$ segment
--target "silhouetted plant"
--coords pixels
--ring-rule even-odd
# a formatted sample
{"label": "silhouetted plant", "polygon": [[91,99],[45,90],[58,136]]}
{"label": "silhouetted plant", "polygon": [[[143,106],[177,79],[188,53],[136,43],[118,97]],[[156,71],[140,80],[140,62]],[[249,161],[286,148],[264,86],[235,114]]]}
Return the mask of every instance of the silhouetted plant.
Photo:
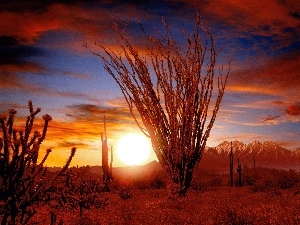
{"label": "silhouetted plant", "polygon": [[73,171],[73,169],[68,171],[66,174],[67,180],[66,184],[61,186],[62,187],[56,190],[59,192],[58,196],[61,196],[62,204],[57,208],[65,208],[75,210],[73,209],[79,208],[80,216],[81,218],[83,215],[83,209],[102,208],[106,207],[108,199],[100,194],[105,191],[105,187],[99,179],[95,179],[91,174],[86,168],[80,168]]}
{"label": "silhouetted plant", "polygon": [[249,166],[244,166],[243,171],[243,175],[242,179],[243,185],[252,186],[252,192],[262,192],[279,193],[279,189],[290,189],[299,184],[300,180],[300,173],[294,170],[287,171],[273,168],[274,169],[260,167],[252,168],[247,167]]}
{"label": "silhouetted plant", "polygon": [[231,144],[231,148],[229,156],[230,162],[230,175],[229,173],[230,179],[230,185],[232,188],[234,183],[233,180],[233,156],[232,141]]}
{"label": "silhouetted plant", "polygon": [[2,138],[0,138],[0,212],[2,225],[11,224],[27,224],[32,217],[36,212],[36,207],[45,203],[47,194],[51,192],[59,175],[63,174],[69,165],[75,153],[76,148],[72,148],[71,153],[65,165],[58,175],[49,182],[47,168],[43,166],[52,149],[47,150],[42,160],[38,163],[40,147],[46,136],[49,123],[52,119],[50,115],[43,115],[44,124],[42,133],[36,131],[32,132],[33,127],[36,115],[42,110],[39,108],[33,109],[32,101],[28,101],[29,115],[27,118],[24,131],[20,130],[14,129],[14,117],[17,112],[13,109],[8,110],[9,113],[8,118],[5,116],[0,116],[0,123],[2,134]]}
{"label": "silhouetted plant", "polygon": [[230,207],[225,207],[219,214],[215,219],[214,224],[223,224],[242,225],[251,225],[255,224],[252,218],[247,218],[247,216],[245,216],[246,213],[241,212],[234,208]]}
{"label": "silhouetted plant", "polygon": [[126,182],[119,182],[117,186],[116,187],[117,192],[119,196],[122,200],[131,199],[133,194],[132,193],[131,187],[132,188],[130,184]]}
{"label": "silhouetted plant", "polygon": [[241,188],[242,184],[242,166],[241,166],[239,158],[238,159],[238,165],[237,169],[238,177],[238,186],[240,186]]}
{"label": "silhouetted plant", "polygon": [[110,183],[113,179],[112,170],[113,154],[113,150],[111,146],[110,155],[110,164],[108,164],[108,148],[107,143],[106,124],[106,120],[104,115],[104,132],[101,133],[102,151],[102,163],[103,177],[103,181],[105,185],[105,189],[106,191],[110,191]]}
{"label": "silhouetted plant", "polygon": [[[161,37],[150,37],[146,35],[147,41],[146,46],[150,57],[148,62],[128,40],[124,33],[114,26],[120,37],[119,46],[122,52],[113,51],[100,46],[105,53],[105,57],[95,53],[94,54],[101,57],[105,65],[104,67],[115,80],[119,86],[128,104],[132,116],[143,133],[151,139],[153,148],[159,161],[170,177],[176,188],[175,193],[184,196],[192,180],[193,170],[200,160],[219,108],[225,89],[226,83],[230,68],[230,62],[228,71],[224,78],[223,67],[219,71],[216,100],[211,113],[207,113],[211,110],[215,73],[215,67],[217,55],[215,43],[211,30],[204,28],[198,14],[195,28],[191,35],[185,34],[186,46],[182,47],[175,39],[168,25],[163,21],[165,28],[165,34]],[[154,69],[155,78],[151,77],[150,69]],[[149,61],[153,68],[148,65]],[[142,124],[138,121],[140,117]]]}

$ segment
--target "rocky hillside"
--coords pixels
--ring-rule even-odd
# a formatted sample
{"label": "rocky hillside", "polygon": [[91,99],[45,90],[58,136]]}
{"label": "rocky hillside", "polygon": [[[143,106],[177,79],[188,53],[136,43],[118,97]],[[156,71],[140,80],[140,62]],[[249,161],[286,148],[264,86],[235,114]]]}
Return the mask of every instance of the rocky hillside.
{"label": "rocky hillside", "polygon": [[[255,141],[251,143],[247,144],[237,141],[232,142],[232,147],[234,158],[234,167],[236,167],[238,158],[240,159],[242,166],[247,166],[252,167],[256,166],[265,167],[269,167],[281,169],[293,169],[300,170],[300,148],[292,151],[286,149],[279,146],[273,142],[261,142]],[[231,142],[226,141],[213,148],[207,148],[204,153],[202,159],[200,163],[200,167],[211,169],[224,172],[228,171],[229,163],[229,156],[231,148]]]}

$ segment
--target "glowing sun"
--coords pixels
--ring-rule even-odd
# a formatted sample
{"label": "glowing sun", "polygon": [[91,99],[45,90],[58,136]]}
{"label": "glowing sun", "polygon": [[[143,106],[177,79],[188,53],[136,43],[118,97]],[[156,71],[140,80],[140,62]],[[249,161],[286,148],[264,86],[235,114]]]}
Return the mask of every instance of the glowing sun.
{"label": "glowing sun", "polygon": [[143,136],[139,134],[127,134],[120,139],[117,145],[117,155],[120,160],[124,163],[131,166],[132,165],[139,165],[146,161],[149,157],[150,153],[150,145],[148,140]]}

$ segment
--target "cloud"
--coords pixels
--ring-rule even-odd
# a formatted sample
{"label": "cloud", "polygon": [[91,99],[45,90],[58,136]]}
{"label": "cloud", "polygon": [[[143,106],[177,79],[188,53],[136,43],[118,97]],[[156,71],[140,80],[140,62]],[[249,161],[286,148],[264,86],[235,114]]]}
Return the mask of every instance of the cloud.
{"label": "cloud", "polygon": [[230,75],[229,82],[227,90],[237,92],[242,92],[247,93],[251,92],[256,93],[260,93],[270,95],[284,95],[289,98],[294,100],[299,97],[297,89],[298,90],[300,86],[300,81],[297,67],[298,69],[300,66],[300,58],[297,53],[297,51],[293,52],[287,53],[274,59],[269,60],[265,59],[262,66],[251,65],[252,67],[247,66],[245,69],[232,72]]}
{"label": "cloud", "polygon": [[299,103],[297,104],[290,105],[286,108],[285,113],[290,116],[299,116],[300,114],[300,105]]}
{"label": "cloud", "polygon": [[275,1],[271,0],[259,1],[254,2],[250,0],[234,0],[230,1],[222,0],[212,0],[205,3],[203,8],[205,12],[211,14],[210,18],[214,18],[226,23],[234,27],[239,31],[265,36],[269,36],[278,35],[287,37],[292,35],[294,30],[292,29],[299,25],[299,20],[297,14],[300,9],[298,4],[292,0],[282,1]]}
{"label": "cloud", "polygon": [[41,56],[45,54],[45,52],[41,49],[37,47],[31,46],[24,46],[19,43],[16,38],[8,36],[0,36],[0,50],[1,48],[0,57],[0,65],[13,63],[16,64],[25,63],[25,59],[28,57],[32,57]]}
{"label": "cloud", "polygon": [[268,125],[276,125],[281,123],[292,122],[299,122],[300,120],[300,104],[298,103],[293,104],[285,103],[279,103],[280,108],[279,108],[282,113],[279,115],[273,116],[269,115],[261,119],[261,122]]}
{"label": "cloud", "polygon": [[37,63],[25,61],[27,57],[33,57],[40,56],[44,54],[43,50],[37,47],[29,46],[22,46],[17,39],[11,36],[7,36],[3,35],[5,36],[0,36],[0,81],[1,79],[0,88],[12,88],[21,89],[25,86],[29,87],[31,86],[28,81],[17,75],[17,73],[42,73],[46,69]]}
{"label": "cloud", "polygon": [[27,11],[22,12],[2,11],[0,15],[2,19],[0,25],[0,35],[5,35],[15,37],[20,43],[25,44],[31,44],[36,42],[40,35],[47,31],[52,30],[58,29],[61,25],[62,21],[57,17],[49,15],[47,12],[34,13],[30,12],[25,12]]}
{"label": "cloud", "polygon": [[280,117],[279,115],[275,116],[272,116],[270,115],[266,117],[261,119],[261,122],[265,124],[270,124],[275,125],[279,123],[275,120]]}
{"label": "cloud", "polygon": [[71,105],[67,107],[66,112],[67,110],[66,116],[78,122],[79,121],[102,121],[103,119],[104,114],[106,117],[107,122],[110,122],[115,124],[130,123],[134,123],[128,108],[118,107],[107,107],[99,105],[87,104],[79,104],[77,105]]}
{"label": "cloud", "polygon": [[[33,43],[40,39],[44,33],[51,31],[75,32],[81,34],[80,43],[83,39],[93,42],[96,40],[108,45],[112,43],[114,33],[112,27],[112,23],[117,22],[122,28],[129,20],[133,21],[126,27],[135,42],[140,40],[136,37],[143,33],[137,30],[136,21],[140,21],[144,24],[156,27],[155,21],[160,21],[162,16],[168,17],[170,23],[181,21],[194,21],[195,5],[195,1],[186,0],[152,1],[100,1],[90,4],[86,4],[82,1],[68,3],[67,1],[55,1],[43,3],[30,2],[26,3],[4,3],[3,9],[0,13],[2,19],[0,23],[0,35],[7,35],[15,38],[22,43]],[[235,1],[215,0],[201,2],[198,6],[204,18],[207,18],[209,22],[215,25],[224,24],[227,28],[231,27],[230,33],[236,35],[247,37],[251,34],[262,36],[273,37],[276,42],[273,46],[286,46],[295,41],[295,36],[299,22],[298,16],[299,6],[291,0],[283,1],[277,1],[269,0],[254,3],[250,0]],[[66,43],[74,47],[73,43]]]}
{"label": "cloud", "polygon": [[62,71],[62,74],[68,76],[81,79],[90,79],[91,77],[91,75],[87,74],[79,73],[71,71]]}
{"label": "cloud", "polygon": [[[0,35],[5,35],[15,37],[20,42],[24,44],[31,44],[37,41],[46,32],[58,30],[68,32],[78,32],[87,38],[91,38],[94,41],[100,38],[105,42],[110,42],[111,38],[110,37],[112,29],[113,22],[117,22],[125,25],[126,21],[129,19],[136,19],[136,21],[147,18],[150,14],[145,12],[141,14],[136,7],[129,4],[122,5],[122,7],[117,4],[94,3],[92,8],[80,3],[68,4],[69,5],[54,3],[52,4],[47,4],[42,11],[29,11],[25,9],[21,11],[11,11],[9,10],[0,12],[0,15],[2,19],[0,25]],[[27,7],[30,8],[29,4]]]}

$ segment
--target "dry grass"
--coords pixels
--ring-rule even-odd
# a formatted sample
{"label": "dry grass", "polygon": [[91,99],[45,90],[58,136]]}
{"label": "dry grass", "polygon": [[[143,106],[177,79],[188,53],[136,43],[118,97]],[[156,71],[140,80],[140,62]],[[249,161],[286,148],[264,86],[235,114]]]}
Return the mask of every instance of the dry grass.
{"label": "dry grass", "polygon": [[[85,210],[81,219],[79,216],[79,212],[63,211],[56,212],[58,220],[63,218],[64,224],[76,225],[77,224],[87,224],[92,225],[101,224],[129,224],[133,225],[138,224],[202,224],[258,224],[262,225],[267,224],[300,224],[300,194],[296,194],[291,190],[283,190],[280,195],[275,195],[271,193],[253,193],[248,187],[239,188],[219,187],[203,192],[189,191],[186,197],[180,198],[174,198],[170,197],[166,189],[140,190],[132,190],[132,197],[123,201],[117,192],[105,193],[103,194],[109,198],[108,205],[103,209]],[[49,224],[49,212],[45,207],[38,213],[37,217],[47,219],[42,224]]]}

